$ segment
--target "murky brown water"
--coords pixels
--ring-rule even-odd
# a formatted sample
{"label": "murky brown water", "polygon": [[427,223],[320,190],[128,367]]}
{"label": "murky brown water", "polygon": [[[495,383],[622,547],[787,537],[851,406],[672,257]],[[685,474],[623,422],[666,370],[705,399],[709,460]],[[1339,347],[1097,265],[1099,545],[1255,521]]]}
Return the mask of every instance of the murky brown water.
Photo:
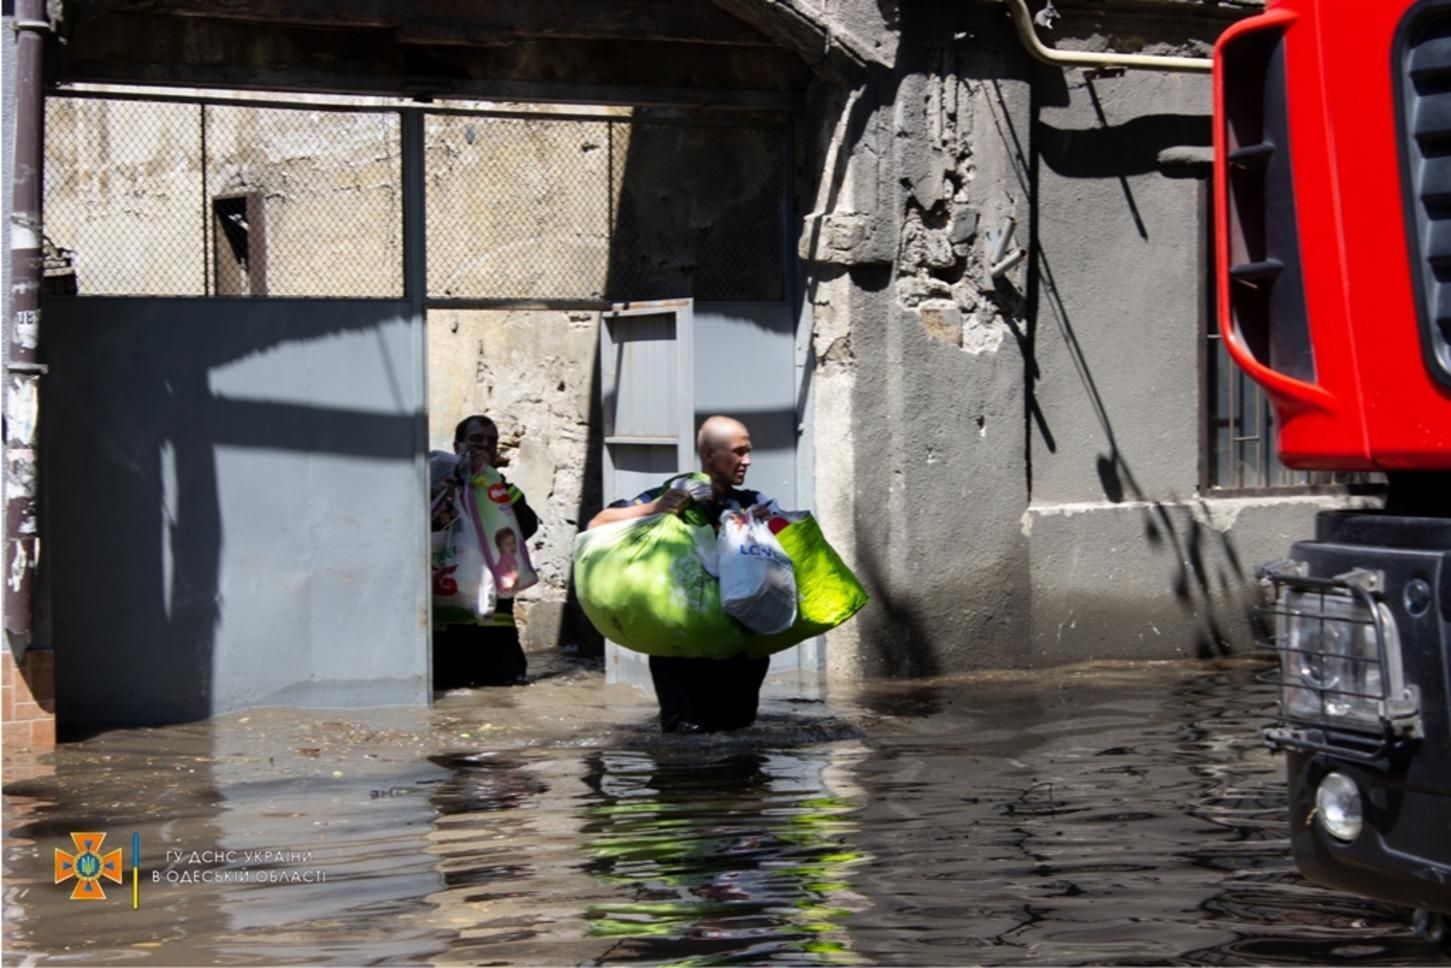
{"label": "murky brown water", "polygon": [[[5,787],[4,907],[6,964],[585,964],[618,963],[1117,964],[1441,963],[1440,953],[1415,939],[1393,910],[1307,886],[1288,859],[1280,763],[1257,740],[1272,697],[1252,662],[1098,667],[1014,677],[879,686],[825,704],[769,700],[757,728],[727,737],[659,737],[652,728],[653,701],[630,687],[605,687],[597,670],[565,665],[528,687],[447,696],[434,710],[318,713],[264,710],[181,727],[113,732],[67,746],[40,763],[8,762]],[[101,901],[78,902],[53,881],[53,855],[76,832],[106,832],[105,850],[141,841],[139,905],[133,910],[130,874]]]}

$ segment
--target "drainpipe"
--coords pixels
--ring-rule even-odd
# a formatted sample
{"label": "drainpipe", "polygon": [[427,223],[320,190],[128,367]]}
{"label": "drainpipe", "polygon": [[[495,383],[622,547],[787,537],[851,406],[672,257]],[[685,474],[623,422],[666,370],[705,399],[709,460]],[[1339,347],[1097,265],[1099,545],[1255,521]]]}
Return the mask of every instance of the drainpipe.
{"label": "drainpipe", "polygon": [[8,352],[4,421],[5,469],[4,473],[5,537],[3,566],[5,581],[5,630],[14,655],[18,660],[32,637],[32,580],[40,543],[37,519],[37,430],[39,379],[46,369],[37,359],[43,262],[42,224],[43,110],[42,56],[46,33],[51,29],[44,0],[17,0],[15,7],[15,127],[10,239],[11,318],[6,321]]}
{"label": "drainpipe", "polygon": [[1051,65],[1065,67],[1116,68],[1176,72],[1211,73],[1213,59],[1184,57],[1092,52],[1060,51],[1043,44],[1036,33],[1026,0],[1005,0],[1023,44],[1035,59]]}

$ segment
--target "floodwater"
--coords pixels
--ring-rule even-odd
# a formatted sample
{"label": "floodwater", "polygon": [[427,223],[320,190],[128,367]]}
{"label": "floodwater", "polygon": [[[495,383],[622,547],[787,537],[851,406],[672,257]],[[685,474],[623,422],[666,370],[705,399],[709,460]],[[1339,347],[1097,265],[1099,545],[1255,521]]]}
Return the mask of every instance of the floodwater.
{"label": "floodwater", "polygon": [[[597,666],[536,658],[530,687],[450,693],[431,710],[255,711],[188,726],[106,732],[36,761],[7,762],[4,792],[4,963],[81,965],[782,963],[789,964],[1442,964],[1444,956],[1412,935],[1396,910],[1312,887],[1299,878],[1288,855],[1280,762],[1257,737],[1274,698],[1257,661],[1095,665],[1051,672],[874,685],[822,704],[769,695],[757,727],[728,736],[664,737],[653,731],[653,700],[629,686],[606,686]],[[122,847],[122,884],[101,880],[106,899],[77,902],[53,879],[55,850],[73,851],[72,832],[106,833],[101,853]],[[133,834],[141,847],[134,899],[131,867]]]}

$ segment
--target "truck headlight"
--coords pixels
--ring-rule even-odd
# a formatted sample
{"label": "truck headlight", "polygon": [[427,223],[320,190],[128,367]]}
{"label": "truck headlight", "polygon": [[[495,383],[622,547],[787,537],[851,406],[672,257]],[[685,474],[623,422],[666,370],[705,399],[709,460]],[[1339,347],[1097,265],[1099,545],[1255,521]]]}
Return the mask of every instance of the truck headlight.
{"label": "truck headlight", "polygon": [[1316,790],[1316,817],[1322,828],[1337,840],[1348,843],[1356,839],[1361,831],[1363,823],[1362,808],[1360,793],[1354,781],[1341,772],[1331,772],[1322,778]]}
{"label": "truck headlight", "polygon": [[1314,721],[1349,729],[1358,726],[1378,731],[1387,715],[1387,663],[1395,663],[1395,672],[1399,671],[1399,641],[1393,616],[1383,603],[1376,603],[1385,648],[1378,647],[1377,624],[1370,605],[1352,597],[1327,592],[1287,589],[1277,615],[1277,642],[1281,664],[1282,705],[1286,719]]}

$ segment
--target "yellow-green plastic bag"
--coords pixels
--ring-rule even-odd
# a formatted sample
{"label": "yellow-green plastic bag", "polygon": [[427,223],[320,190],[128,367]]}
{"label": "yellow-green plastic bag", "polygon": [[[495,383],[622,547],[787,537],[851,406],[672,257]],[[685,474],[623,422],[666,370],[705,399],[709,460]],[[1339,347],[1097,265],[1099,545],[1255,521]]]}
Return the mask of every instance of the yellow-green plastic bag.
{"label": "yellow-green plastic bag", "polygon": [[786,631],[771,636],[751,635],[747,653],[755,657],[770,655],[843,624],[868,602],[869,596],[850,569],[825,539],[815,518],[808,511],[783,514],[789,523],[776,533],[776,538],[791,559],[795,570],[798,599],[797,621]]}
{"label": "yellow-green plastic bag", "polygon": [[[727,658],[744,650],[753,657],[767,656],[843,624],[870,600],[853,573],[826,540],[810,512],[788,512],[772,516],[773,531],[794,564],[798,598],[798,617],[788,630],[768,637],[750,632],[722,609],[714,564],[716,533],[693,504],[680,515],[662,514],[619,521],[579,533],[574,544],[574,572],[577,595],[587,616],[601,634],[623,647],[650,655]],[[696,474],[682,476],[698,484],[709,479]]]}
{"label": "yellow-green plastic bag", "polygon": [[607,524],[578,534],[574,548],[574,574],[579,602],[597,630],[619,645],[648,655],[723,658],[739,653],[746,647],[749,633],[720,606],[718,580],[707,570],[702,556],[714,555],[715,535],[710,525],[692,523],[674,514],[659,514]]}

